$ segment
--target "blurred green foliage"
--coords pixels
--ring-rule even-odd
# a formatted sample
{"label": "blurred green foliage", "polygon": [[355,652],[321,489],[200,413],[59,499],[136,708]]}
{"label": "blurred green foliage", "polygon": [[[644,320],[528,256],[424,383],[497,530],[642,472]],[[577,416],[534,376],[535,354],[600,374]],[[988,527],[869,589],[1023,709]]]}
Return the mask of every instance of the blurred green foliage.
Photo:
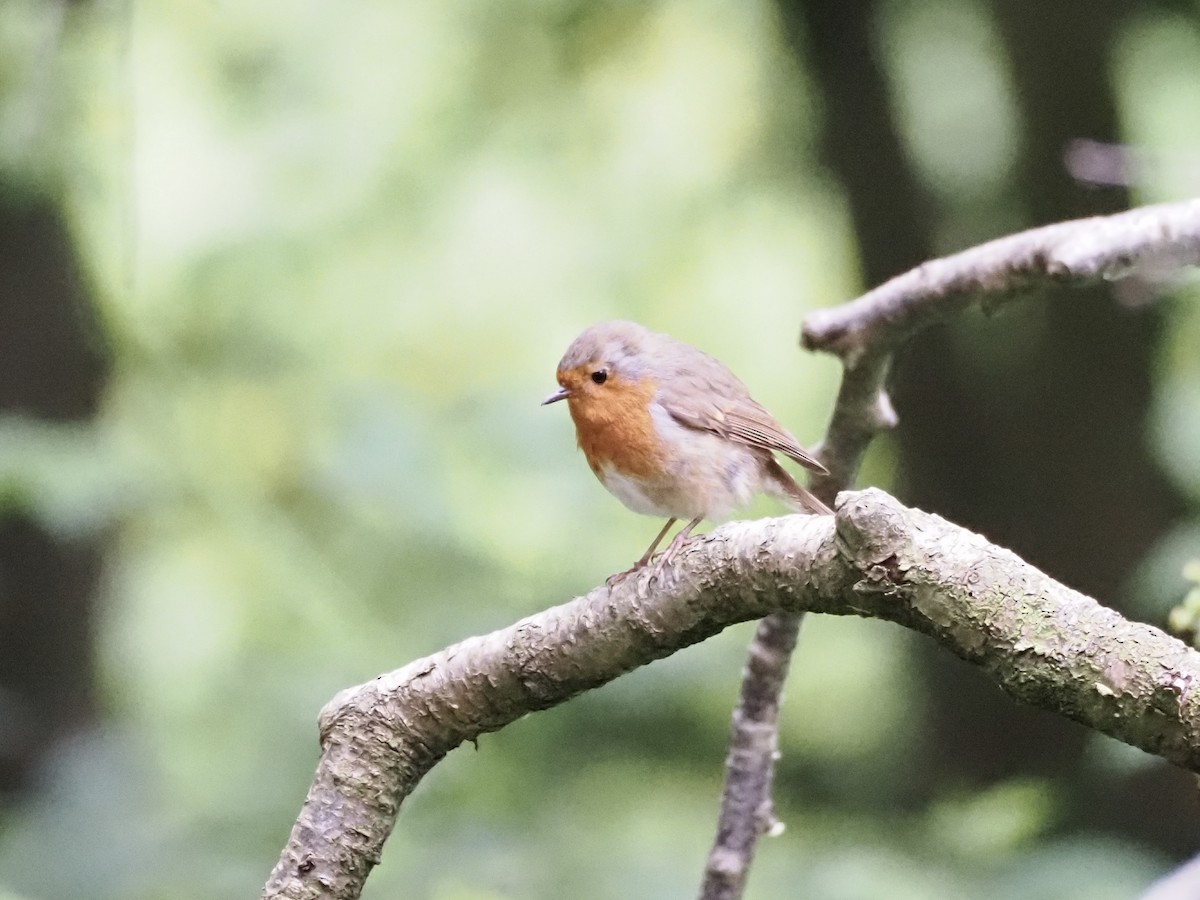
{"label": "blurred green foliage", "polygon": [[[563,409],[539,409],[562,348],[587,323],[631,316],[720,356],[808,443],[818,439],[836,387],[837,365],[795,349],[803,313],[854,296],[854,247],[838,193],[817,168],[813,148],[821,103],[782,41],[769,3],[298,3],[101,2],[67,5],[11,0],[0,7],[0,163],[12,188],[53,194],[68,214],[115,364],[101,416],[89,426],[0,419],[0,503],[29,510],[58,533],[103,535],[110,549],[101,644],[106,726],[62,748],[38,801],[0,819],[0,883],[22,898],[210,898],[252,896],[267,874],[298,810],[316,760],[315,713],[336,690],[570,597],[630,562],[659,524],[627,513],[586,472]],[[713,827],[727,731],[749,625],[451,754],[409,801],[365,896],[460,899],[684,897],[693,893]],[[1127,898],[1164,866],[1137,847],[1055,832],[1054,787],[1037,779],[998,784],[980,797],[950,786],[934,809],[906,810],[898,802],[921,702],[906,674],[905,634],[872,622],[817,620],[805,624],[784,718],[779,806],[787,831],[761,848],[748,896]],[[934,191],[1000,195],[1015,145],[1007,81],[980,4],[888,3],[883,32],[912,154]],[[1156,17],[1127,35],[1118,72],[1131,142],[1169,154],[1200,146],[1200,38]],[[1157,439],[1164,465],[1200,501],[1200,316],[1180,305],[1176,349],[1165,362]],[[866,480],[887,486],[891,460],[881,444],[867,461]],[[1183,175],[1171,168],[1146,187],[1147,197],[1177,196]],[[1160,587],[1167,559],[1145,576]]]}
{"label": "blurred green foliage", "polygon": [[1183,575],[1192,585],[1182,603],[1172,609],[1168,621],[1171,630],[1195,646],[1200,632],[1200,559],[1190,561],[1184,568]]}

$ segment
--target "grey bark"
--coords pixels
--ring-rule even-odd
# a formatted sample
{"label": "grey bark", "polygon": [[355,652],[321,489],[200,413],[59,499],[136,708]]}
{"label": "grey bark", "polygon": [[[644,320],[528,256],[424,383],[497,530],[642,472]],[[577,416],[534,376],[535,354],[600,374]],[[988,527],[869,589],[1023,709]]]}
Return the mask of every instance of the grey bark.
{"label": "grey bark", "polygon": [[338,695],[321,713],[322,755],[312,787],[263,898],[356,898],[393,825],[401,803],[434,765],[455,747],[715,634],[729,625],[778,610],[883,618],[932,636],[946,649],[977,665],[1017,699],[1060,713],[1194,772],[1200,772],[1200,653],[1153,627],[1131,621],[1047,577],[1009,552],[937,516],[904,507],[882,491],[872,489],[840,495],[836,517],[790,517],[730,523],[691,543],[650,591],[646,575],[603,588],[484,636],[472,638]]}

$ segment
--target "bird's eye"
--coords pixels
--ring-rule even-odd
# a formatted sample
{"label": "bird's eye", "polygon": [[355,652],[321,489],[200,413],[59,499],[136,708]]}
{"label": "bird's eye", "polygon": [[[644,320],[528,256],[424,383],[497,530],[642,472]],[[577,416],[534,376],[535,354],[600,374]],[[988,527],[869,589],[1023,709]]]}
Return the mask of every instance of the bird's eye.
{"label": "bird's eye", "polygon": [[608,374],[605,369],[600,369],[593,372],[590,377],[591,377],[592,381],[598,385],[603,383],[607,380]]}

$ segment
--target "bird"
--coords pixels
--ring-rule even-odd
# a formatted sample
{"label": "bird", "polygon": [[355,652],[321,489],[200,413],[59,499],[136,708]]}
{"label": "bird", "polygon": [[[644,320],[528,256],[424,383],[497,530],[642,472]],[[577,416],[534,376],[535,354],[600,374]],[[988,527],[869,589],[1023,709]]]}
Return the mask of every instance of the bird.
{"label": "bird", "polygon": [[829,474],[824,465],[751,396],[744,383],[716,358],[690,345],[631,321],[614,320],[591,325],[571,341],[555,372],[559,387],[542,401],[543,406],[566,400],[576,430],[577,442],[594,474],[607,490],[634,512],[668,519],[640,560],[608,582],[648,566],[664,537],[678,520],[688,520],[655,564],[656,574],[675,557],[700,521],[724,518],[762,492],[777,497],[794,510],[831,516],[829,507],[791,477],[774,455],[780,453],[814,473]]}

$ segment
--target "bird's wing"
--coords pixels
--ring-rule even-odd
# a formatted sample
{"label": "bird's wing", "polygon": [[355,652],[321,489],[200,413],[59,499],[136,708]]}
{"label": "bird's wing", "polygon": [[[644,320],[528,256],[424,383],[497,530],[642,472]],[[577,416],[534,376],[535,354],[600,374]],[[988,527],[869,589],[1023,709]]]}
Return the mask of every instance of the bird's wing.
{"label": "bird's wing", "polygon": [[794,437],[765,409],[750,397],[744,385],[722,366],[720,377],[705,377],[704,373],[681,373],[659,385],[657,399],[674,419],[689,427],[711,432],[725,438],[768,451],[782,453],[807,468],[820,473],[827,473],[826,468],[802,447]]}

